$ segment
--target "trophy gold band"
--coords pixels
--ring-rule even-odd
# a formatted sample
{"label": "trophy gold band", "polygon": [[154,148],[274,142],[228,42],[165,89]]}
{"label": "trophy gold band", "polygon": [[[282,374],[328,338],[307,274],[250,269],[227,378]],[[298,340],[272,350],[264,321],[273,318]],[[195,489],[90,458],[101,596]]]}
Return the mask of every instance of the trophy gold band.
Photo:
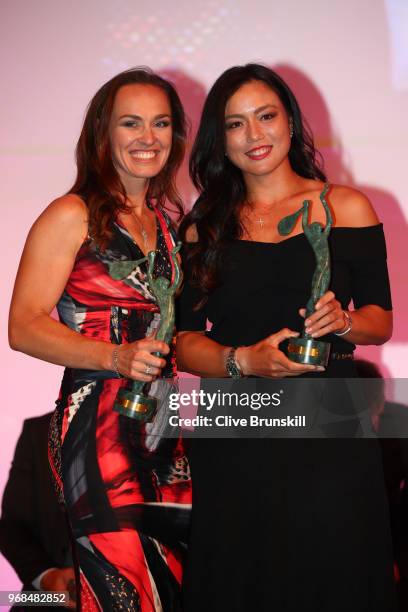
{"label": "trophy gold band", "polygon": [[329,359],[331,345],[327,342],[310,339],[303,337],[298,338],[291,338],[288,345],[287,350],[288,356],[290,360],[301,364],[318,365],[326,366]]}
{"label": "trophy gold band", "polygon": [[138,393],[132,384],[119,390],[115,401],[114,408],[115,411],[125,416],[146,422],[150,422],[153,418],[156,412],[157,406],[157,400],[153,397],[144,395],[143,391],[146,384],[142,386],[141,392]]}

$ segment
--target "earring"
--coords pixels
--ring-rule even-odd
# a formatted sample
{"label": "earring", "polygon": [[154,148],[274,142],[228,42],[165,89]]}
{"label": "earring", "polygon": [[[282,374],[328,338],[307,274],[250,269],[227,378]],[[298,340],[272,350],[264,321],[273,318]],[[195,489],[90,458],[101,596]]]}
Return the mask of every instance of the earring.
{"label": "earring", "polygon": [[292,116],[289,120],[289,132],[290,138],[292,138],[294,133],[293,119]]}

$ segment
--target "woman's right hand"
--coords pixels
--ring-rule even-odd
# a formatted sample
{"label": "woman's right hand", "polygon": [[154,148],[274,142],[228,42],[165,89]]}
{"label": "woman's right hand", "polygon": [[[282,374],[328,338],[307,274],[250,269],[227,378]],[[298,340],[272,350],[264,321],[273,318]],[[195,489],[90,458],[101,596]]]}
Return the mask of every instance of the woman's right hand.
{"label": "woman's right hand", "polygon": [[[151,382],[159,376],[166,363],[165,359],[152,354],[158,352],[162,355],[167,355],[170,351],[169,347],[165,342],[158,340],[153,337],[148,337],[143,339],[135,341],[131,343],[114,346],[112,350],[117,349],[117,358],[116,365],[119,372],[122,376],[135,380],[146,382]],[[115,365],[113,361],[113,350],[112,352],[112,369],[115,370]]]}
{"label": "woman's right hand", "polygon": [[319,366],[299,364],[291,361],[279,348],[279,344],[283,341],[290,338],[298,337],[299,333],[286,328],[282,328],[279,332],[275,333],[253,345],[247,347],[243,346],[236,350],[235,357],[238,364],[244,375],[263,377],[280,378],[284,377],[297,376],[315,371],[324,371],[323,367]]}

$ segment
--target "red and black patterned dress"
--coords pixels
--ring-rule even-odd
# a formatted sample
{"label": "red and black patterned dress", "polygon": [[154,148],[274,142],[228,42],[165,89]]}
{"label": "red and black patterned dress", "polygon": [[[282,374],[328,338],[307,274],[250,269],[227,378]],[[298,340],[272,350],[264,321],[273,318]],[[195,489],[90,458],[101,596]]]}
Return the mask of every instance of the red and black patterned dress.
{"label": "red and black patterned dress", "polygon": [[[191,485],[189,469],[181,439],[166,429],[167,395],[174,390],[175,362],[172,350],[161,379],[153,383],[150,394],[159,398],[159,408],[153,423],[142,424],[112,411],[118,389],[127,383],[113,372],[66,369],[50,430],[49,449],[50,462],[60,496],[67,508],[74,542],[81,609],[86,611],[101,610],[161,611],[170,612],[181,610],[179,597],[183,556],[188,535],[191,506]],[[109,274],[109,266],[117,261],[142,259],[143,254],[124,227],[115,222],[112,239],[107,249],[101,252],[89,238],[79,250],[72,272],[57,308],[62,322],[84,336],[118,344],[130,342],[144,337],[156,328],[160,319],[158,308],[146,282],[146,263],[140,263],[125,280],[113,280]],[[157,253],[154,273],[171,279],[174,272],[169,252],[174,244],[167,220],[159,210],[155,208],[157,220]]]}

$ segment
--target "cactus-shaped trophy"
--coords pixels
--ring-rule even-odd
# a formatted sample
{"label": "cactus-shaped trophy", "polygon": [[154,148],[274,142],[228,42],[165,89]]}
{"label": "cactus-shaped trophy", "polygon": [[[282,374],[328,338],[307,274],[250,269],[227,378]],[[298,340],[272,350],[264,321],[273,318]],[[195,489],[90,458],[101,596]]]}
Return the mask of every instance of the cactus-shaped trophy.
{"label": "cactus-shaped trophy", "polygon": [[[308,223],[310,200],[305,200],[299,210],[281,220],[278,225],[279,234],[286,237],[293,231],[298,217],[302,214],[302,227],[305,235],[315,255],[316,265],[311,284],[311,294],[306,306],[306,319],[314,312],[316,303],[328,289],[330,282],[330,255],[328,241],[329,234],[332,226],[332,215],[325,198],[329,188],[327,183],[319,196],[326,214],[326,224],[324,228],[320,222]],[[330,343],[314,339],[307,333],[304,328],[300,337],[290,339],[287,351],[289,359],[297,363],[327,366],[330,352]]]}
{"label": "cactus-shaped trophy", "polygon": [[[156,252],[151,250],[147,255],[148,266],[147,277],[149,289],[156,299],[160,312],[160,321],[155,338],[169,344],[173,337],[175,322],[175,307],[174,296],[180,285],[181,280],[180,267],[176,256],[181,247],[180,242],[171,250],[171,256],[174,266],[174,277],[172,282],[162,276],[154,278],[153,274]],[[143,422],[151,422],[157,410],[157,399],[148,395],[150,384],[140,381],[129,380],[128,384],[119,390],[115,402],[113,409],[121,414]],[[115,278],[124,278],[138,265],[147,259],[135,261],[117,262],[110,266],[110,275]],[[158,357],[161,353],[155,353]]]}

